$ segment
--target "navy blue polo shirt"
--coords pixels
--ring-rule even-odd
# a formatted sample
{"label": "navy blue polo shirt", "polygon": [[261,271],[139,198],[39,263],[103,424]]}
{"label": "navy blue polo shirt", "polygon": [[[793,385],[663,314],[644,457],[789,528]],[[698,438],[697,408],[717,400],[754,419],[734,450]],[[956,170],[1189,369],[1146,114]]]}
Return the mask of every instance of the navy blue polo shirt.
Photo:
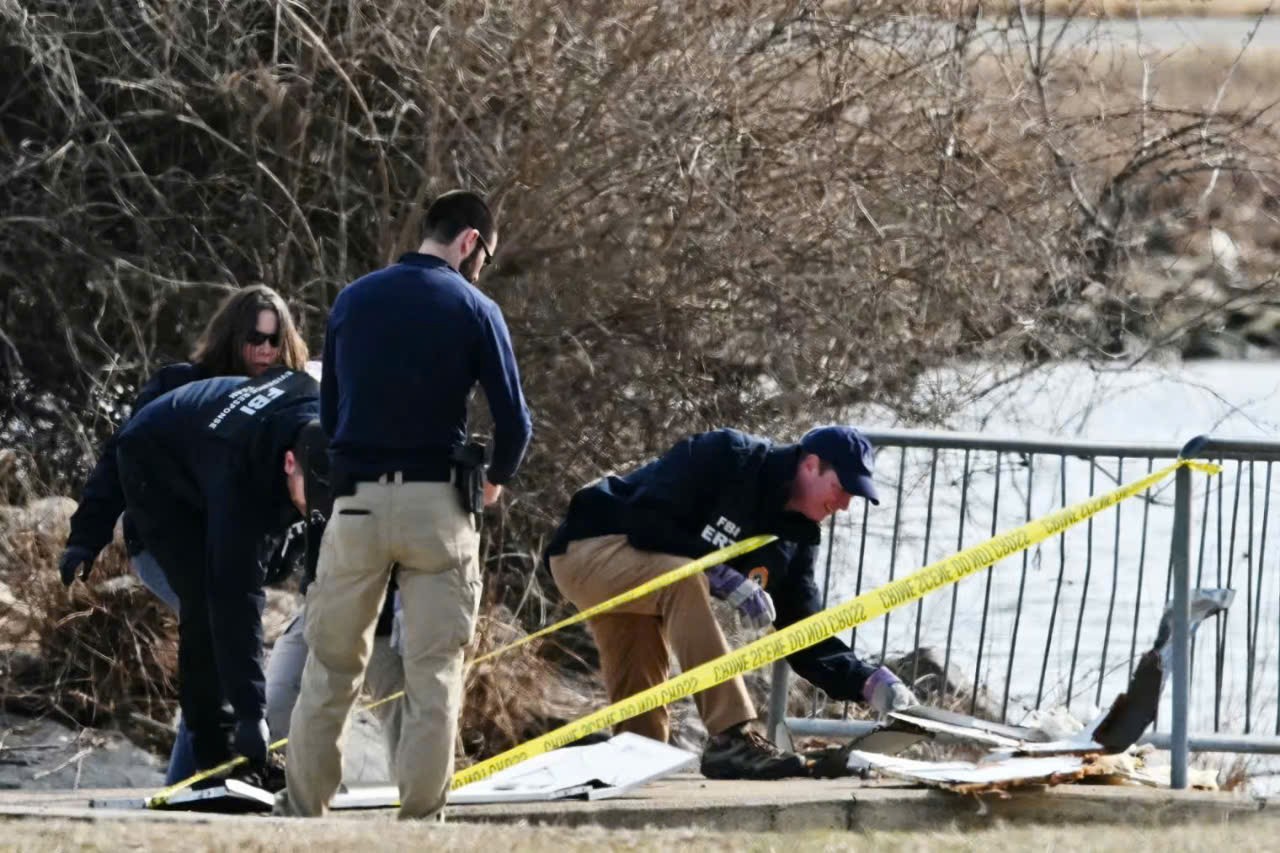
{"label": "navy blue polo shirt", "polygon": [[450,449],[466,440],[467,428],[467,398],[477,381],[484,391],[494,422],[493,452],[487,479],[501,485],[515,474],[531,437],[531,425],[506,324],[498,306],[439,257],[409,252],[391,266],[364,276],[342,289],[329,314],[323,357],[321,417],[335,468],[359,480],[398,470],[429,479],[446,467]]}

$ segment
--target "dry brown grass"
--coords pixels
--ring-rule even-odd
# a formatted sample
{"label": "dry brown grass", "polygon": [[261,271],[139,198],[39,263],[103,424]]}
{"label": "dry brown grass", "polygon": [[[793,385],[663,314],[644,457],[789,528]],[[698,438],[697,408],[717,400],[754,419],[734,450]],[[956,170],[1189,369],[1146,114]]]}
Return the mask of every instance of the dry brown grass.
{"label": "dry brown grass", "polygon": [[[1190,115],[1200,112],[1230,113],[1272,106],[1280,97],[1273,84],[1280,69],[1280,47],[1251,47],[1244,51],[1225,48],[1195,48],[1139,52],[1126,48],[1077,48],[1060,56],[1050,83],[1051,93],[1065,116],[1116,113],[1144,103],[1152,110],[1183,110]],[[1001,61],[989,55],[981,58],[974,70],[979,83],[1012,97],[1011,78],[1000,70]]]}
{"label": "dry brown grass", "polygon": [[259,818],[212,822],[6,820],[0,849],[35,853],[109,851],[125,849],[226,851],[230,853],[312,853],[317,850],[384,849],[429,849],[443,851],[504,850],[594,853],[601,850],[811,851],[861,850],[886,851],[973,851],[990,852],[1082,850],[1131,853],[1135,851],[1274,850],[1275,820],[1255,819],[1205,826],[1178,824],[1151,827],[1097,826],[1018,826],[963,830],[947,827],[921,827],[913,831],[857,833],[850,832],[722,833],[700,830],[606,830],[593,827],[570,829],[544,827],[449,824],[437,827],[397,822],[387,815],[350,820],[294,821]]}
{"label": "dry brown grass", "polygon": [[168,720],[176,706],[176,623],[172,613],[133,576],[119,540],[107,547],[98,560],[89,584],[78,582],[69,589],[63,588],[55,565],[68,533],[68,520],[75,503],[65,499],[43,499],[20,509],[7,508],[7,520],[0,532],[0,582],[10,591],[12,600],[0,606],[0,623],[5,626],[0,692],[5,708],[35,715],[50,714],[85,725],[125,724],[134,712],[158,720]]}
{"label": "dry brown grass", "polygon": [[[545,649],[536,641],[467,669],[464,694],[465,702],[460,728],[460,737],[466,758],[477,759],[490,756],[565,724],[604,704],[602,692],[587,678],[579,677],[545,657]],[[469,656],[475,658],[521,638],[526,634],[507,610],[499,605],[483,615]]]}

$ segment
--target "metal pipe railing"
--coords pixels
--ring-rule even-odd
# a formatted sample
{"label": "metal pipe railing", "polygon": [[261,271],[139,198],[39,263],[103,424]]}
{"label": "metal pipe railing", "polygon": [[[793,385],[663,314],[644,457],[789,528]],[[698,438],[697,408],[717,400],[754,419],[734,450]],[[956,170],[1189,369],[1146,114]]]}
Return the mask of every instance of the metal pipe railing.
{"label": "metal pipe railing", "polygon": [[947,432],[923,430],[879,430],[869,429],[862,432],[876,447],[885,446],[1030,453],[1084,457],[1196,458],[1201,459],[1213,458],[1251,461],[1280,460],[1280,442],[1244,439],[1220,439],[1202,435],[1194,438],[1182,445],[1164,442],[1109,442],[1082,440],[1030,439],[995,436],[978,433]]}
{"label": "metal pipe railing", "polygon": [[[942,432],[923,430],[872,430],[863,430],[864,435],[877,447],[905,447],[1059,455],[1082,457],[1143,457],[1176,459],[1183,449],[1172,443],[1123,443],[1077,440],[1030,439],[994,436],[977,433]],[[1214,443],[1215,452],[1219,451],[1219,445]],[[1235,447],[1235,443],[1228,443],[1227,447]]]}
{"label": "metal pipe railing", "polygon": [[1174,789],[1184,789],[1187,783],[1188,741],[1189,673],[1190,660],[1189,639],[1189,558],[1191,545],[1190,520],[1192,497],[1191,472],[1187,467],[1178,468],[1175,477],[1175,507],[1172,545],[1173,565],[1173,631],[1171,655],[1173,673],[1171,678],[1172,702],[1172,728],[1170,743],[1172,763],[1171,784]]}
{"label": "metal pipe railing", "polygon": [[1185,458],[1207,459],[1212,458],[1251,461],[1273,461],[1280,460],[1280,442],[1245,439],[1223,439],[1202,435],[1194,438],[1184,444],[1178,455]]}

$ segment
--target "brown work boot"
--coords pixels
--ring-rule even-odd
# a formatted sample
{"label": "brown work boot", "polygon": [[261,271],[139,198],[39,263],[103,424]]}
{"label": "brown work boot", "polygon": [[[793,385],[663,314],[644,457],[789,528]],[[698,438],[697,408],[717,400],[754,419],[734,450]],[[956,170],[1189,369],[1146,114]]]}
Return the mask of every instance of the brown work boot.
{"label": "brown work boot", "polygon": [[797,754],[782,751],[746,722],[711,738],[704,749],[700,770],[705,777],[715,779],[772,780],[797,776],[808,776],[808,771],[804,759]]}

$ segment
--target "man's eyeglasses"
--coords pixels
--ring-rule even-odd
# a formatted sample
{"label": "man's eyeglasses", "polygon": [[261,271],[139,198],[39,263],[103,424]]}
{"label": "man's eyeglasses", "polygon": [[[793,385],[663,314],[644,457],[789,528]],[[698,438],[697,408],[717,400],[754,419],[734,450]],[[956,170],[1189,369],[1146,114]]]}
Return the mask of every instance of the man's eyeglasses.
{"label": "man's eyeglasses", "polygon": [[271,334],[264,333],[256,329],[249,331],[246,337],[247,344],[251,346],[259,346],[265,343],[269,343],[272,348],[279,348],[281,339],[279,331]]}
{"label": "man's eyeglasses", "polygon": [[491,251],[482,235],[481,236],[477,229],[477,243],[483,250],[485,254],[485,261],[487,265],[493,262],[493,252]]}

